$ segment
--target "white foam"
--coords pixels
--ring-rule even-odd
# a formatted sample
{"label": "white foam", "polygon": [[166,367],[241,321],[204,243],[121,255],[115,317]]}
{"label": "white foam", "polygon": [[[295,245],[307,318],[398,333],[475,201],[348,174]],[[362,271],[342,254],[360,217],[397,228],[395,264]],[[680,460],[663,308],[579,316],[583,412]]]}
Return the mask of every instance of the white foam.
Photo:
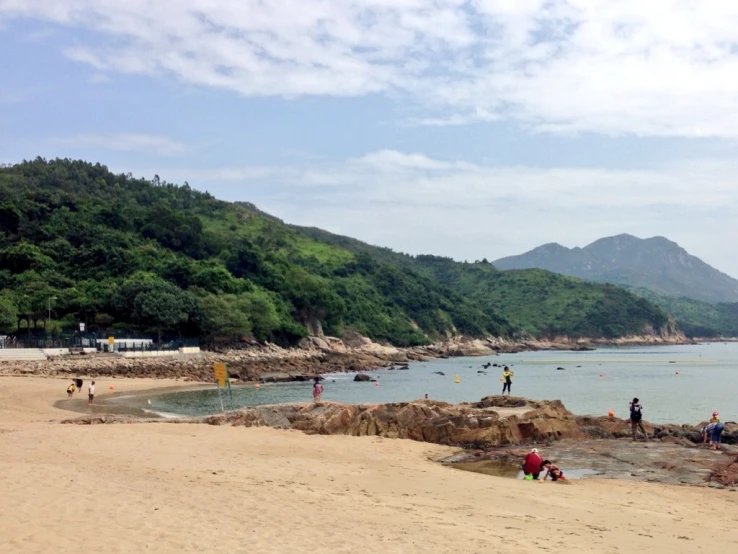
{"label": "white foam", "polygon": [[153,410],[143,409],[144,412],[156,415],[163,418],[168,419],[177,419],[185,417],[184,415],[165,412],[157,411]]}

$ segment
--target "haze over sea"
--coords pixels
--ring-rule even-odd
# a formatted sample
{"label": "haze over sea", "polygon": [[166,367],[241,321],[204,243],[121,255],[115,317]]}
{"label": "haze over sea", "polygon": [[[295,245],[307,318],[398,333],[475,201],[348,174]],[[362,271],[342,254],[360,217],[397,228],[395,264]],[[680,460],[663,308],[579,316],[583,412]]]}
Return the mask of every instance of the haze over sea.
{"label": "haze over sea", "polygon": [[[628,402],[637,395],[644,406],[645,419],[655,423],[697,423],[707,420],[715,409],[720,412],[722,421],[738,421],[736,394],[738,387],[738,343],[708,343],[699,345],[603,348],[585,352],[527,352],[486,357],[442,359],[411,364],[408,371],[379,371],[367,372],[380,383],[353,382],[354,373],[326,375],[324,400],[345,403],[378,403],[408,401],[421,398],[427,393],[430,398],[450,402],[474,401],[501,392],[500,369],[493,367],[483,371],[482,365],[488,362],[508,365],[514,370],[513,395],[537,399],[559,399],[575,414],[605,415],[613,409],[618,417],[628,417]],[[251,385],[232,387],[233,407],[279,403],[311,401],[311,383],[262,384],[260,390]],[[201,415],[219,411],[220,403],[217,390],[213,388],[151,396],[148,409],[168,414]],[[225,408],[231,408],[230,398],[224,394]],[[455,375],[459,375],[460,383],[454,383]]]}

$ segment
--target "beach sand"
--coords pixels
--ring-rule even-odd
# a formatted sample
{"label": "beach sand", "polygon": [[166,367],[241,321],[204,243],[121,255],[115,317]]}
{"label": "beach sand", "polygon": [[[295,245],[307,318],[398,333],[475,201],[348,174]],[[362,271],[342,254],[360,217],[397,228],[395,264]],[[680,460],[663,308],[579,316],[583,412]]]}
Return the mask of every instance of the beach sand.
{"label": "beach sand", "polygon": [[[334,436],[308,436],[296,431],[166,424],[77,426],[50,422],[76,415],[53,407],[54,401],[65,398],[66,380],[0,377],[0,500],[0,553],[144,552],[303,553],[568,553],[723,552],[738,551],[738,493],[708,489],[600,480],[539,484],[448,469],[431,461],[453,450],[412,441]],[[178,384],[174,382],[116,379],[115,390],[127,392]],[[107,390],[110,382],[98,381],[97,391]]]}

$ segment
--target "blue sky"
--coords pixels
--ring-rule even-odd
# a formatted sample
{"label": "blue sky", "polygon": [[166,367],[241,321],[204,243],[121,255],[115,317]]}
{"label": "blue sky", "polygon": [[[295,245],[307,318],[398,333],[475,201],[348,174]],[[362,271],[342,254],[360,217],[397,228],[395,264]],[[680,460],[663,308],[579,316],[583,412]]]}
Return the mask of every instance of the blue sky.
{"label": "blue sky", "polygon": [[552,241],[579,247],[602,236],[627,232],[640,236],[665,235],[722,270],[738,277],[734,243],[738,206],[736,143],[738,127],[738,6],[716,0],[695,3],[679,0],[429,0],[184,0],[177,2],[142,0],[0,0],[0,163],[38,156],[79,158],[106,163],[112,170],[182,182],[229,200],[247,200],[289,222],[320,227],[406,252],[448,255],[458,259],[497,259]]}

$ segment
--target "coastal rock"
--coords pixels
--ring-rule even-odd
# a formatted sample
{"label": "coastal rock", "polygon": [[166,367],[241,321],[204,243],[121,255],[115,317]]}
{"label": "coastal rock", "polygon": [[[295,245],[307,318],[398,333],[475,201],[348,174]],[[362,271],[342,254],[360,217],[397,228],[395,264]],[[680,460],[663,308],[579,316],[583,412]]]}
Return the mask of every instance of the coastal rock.
{"label": "coastal rock", "polygon": [[[164,420],[168,423],[203,423],[213,425],[229,425],[250,427],[267,426],[283,429],[295,429],[311,434],[338,434],[358,436],[379,436],[389,438],[403,438],[446,445],[471,446],[479,448],[501,445],[550,441],[581,436],[574,418],[559,402],[524,402],[515,414],[505,417],[488,408],[478,408],[468,404],[453,405],[433,400],[420,400],[411,402],[372,405],[346,405],[334,403],[288,404],[252,407],[199,418]],[[96,415],[62,421],[68,424],[103,424],[136,421],[118,416],[102,416]]]}
{"label": "coastal rock", "polygon": [[353,381],[358,382],[371,382],[376,381],[368,375],[361,373],[357,373],[354,378]]}

